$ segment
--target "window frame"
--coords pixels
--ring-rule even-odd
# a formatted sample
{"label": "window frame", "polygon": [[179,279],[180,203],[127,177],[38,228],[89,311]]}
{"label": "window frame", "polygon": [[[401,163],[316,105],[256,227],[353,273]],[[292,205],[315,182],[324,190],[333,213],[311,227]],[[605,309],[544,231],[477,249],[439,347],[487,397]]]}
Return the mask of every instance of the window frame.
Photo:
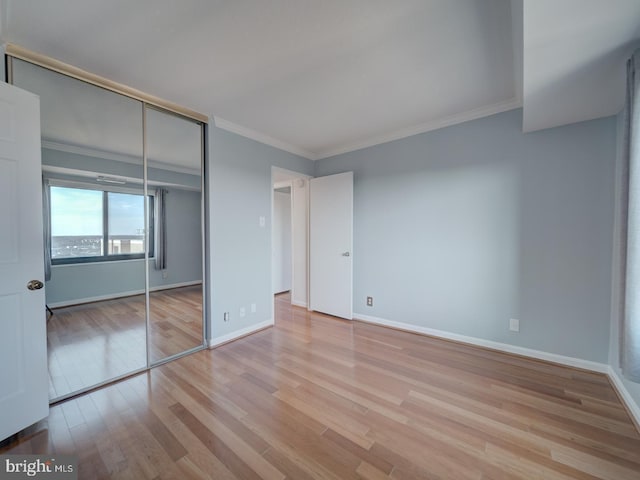
{"label": "window frame", "polygon": [[[51,265],[66,265],[135,260],[146,259],[146,253],[114,254],[108,254],[109,231],[108,226],[109,216],[108,193],[115,193],[144,196],[139,190],[123,187],[102,185],[72,181],[49,179],[49,186],[54,187],[98,191],[102,192],[102,223],[103,227],[102,238],[102,255],[95,256],[62,257],[54,258],[51,250]],[[153,260],[155,253],[155,195],[151,192],[147,192],[148,200],[145,204],[145,209],[148,213],[148,247],[148,258]],[[49,221],[53,223],[52,202],[49,202]]]}

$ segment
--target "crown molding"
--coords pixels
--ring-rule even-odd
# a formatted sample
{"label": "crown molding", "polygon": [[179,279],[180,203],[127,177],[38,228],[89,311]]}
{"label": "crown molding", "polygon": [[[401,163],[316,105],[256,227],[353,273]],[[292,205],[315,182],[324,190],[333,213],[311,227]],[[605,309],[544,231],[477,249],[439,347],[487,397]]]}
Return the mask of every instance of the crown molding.
{"label": "crown molding", "polygon": [[[100,150],[95,148],[59,142],[43,139],[41,144],[42,148],[52,150],[86,156],[100,159],[116,161],[136,165],[142,165],[143,158],[130,155]],[[147,162],[148,167],[180,173],[198,176],[202,174],[199,170],[191,168],[148,159]]]}
{"label": "crown molding", "polygon": [[[27,49],[21,46],[7,42],[5,49],[6,55],[31,63],[116,93],[129,97],[205,124],[208,124],[208,116],[174,103],[125,85],[94,74],[39,53]],[[5,3],[0,1],[0,6]]]}
{"label": "crown molding", "polygon": [[366,148],[439,129],[515,109],[522,107],[522,98],[515,97],[510,99],[439,119],[416,125],[379,136],[371,137],[362,141],[348,144],[335,148],[325,150],[315,154],[274,138],[270,136],[228,121],[218,117],[214,117],[214,123],[217,127],[259,142],[303,157],[312,160],[318,160]]}
{"label": "crown molding", "polygon": [[316,160],[317,156],[310,152],[260,132],[234,123],[219,117],[215,115],[214,120],[215,126],[222,129],[256,141],[281,150],[297,155],[310,160]]}
{"label": "crown molding", "polygon": [[97,158],[122,162],[132,164],[141,164],[142,160],[142,156],[138,157],[130,155],[100,150],[99,149],[55,141],[46,139],[42,139],[42,148],[52,150]]}
{"label": "crown molding", "polygon": [[378,136],[369,138],[363,141],[342,146],[320,152],[315,159],[318,160],[366,148],[439,129],[515,109],[522,107],[522,100],[517,98],[511,99],[446,117],[434,120]]}

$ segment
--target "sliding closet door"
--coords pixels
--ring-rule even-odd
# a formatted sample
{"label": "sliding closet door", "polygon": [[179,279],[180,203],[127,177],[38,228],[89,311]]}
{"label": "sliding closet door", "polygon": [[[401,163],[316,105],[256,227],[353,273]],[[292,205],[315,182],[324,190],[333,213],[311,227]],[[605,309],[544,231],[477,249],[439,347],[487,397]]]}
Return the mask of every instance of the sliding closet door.
{"label": "sliding closet door", "polygon": [[47,322],[50,391],[50,399],[58,399],[145,368],[147,364],[146,343],[145,246],[148,242],[145,235],[145,203],[152,203],[144,196],[143,133],[143,106],[141,102],[31,64],[13,59],[13,84],[40,95],[41,103],[43,190],[44,195],[46,255],[51,257],[50,275],[45,284],[46,300],[53,313]]}
{"label": "sliding closet door", "polygon": [[151,365],[203,346],[203,207],[202,186],[203,128],[201,124],[154,108],[146,107],[146,121],[147,191],[153,205],[155,231],[148,266],[149,292],[149,352]]}

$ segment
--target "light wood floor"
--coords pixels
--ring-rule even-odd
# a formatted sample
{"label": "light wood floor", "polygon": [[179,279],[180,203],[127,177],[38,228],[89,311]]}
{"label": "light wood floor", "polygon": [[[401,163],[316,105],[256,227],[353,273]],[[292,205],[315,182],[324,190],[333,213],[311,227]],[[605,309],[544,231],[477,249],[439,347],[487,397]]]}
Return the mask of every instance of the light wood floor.
{"label": "light wood floor", "polygon": [[78,453],[81,478],[175,479],[192,478],[239,479],[476,479],[604,479],[617,480],[640,479],[640,436],[605,376],[361,323],[344,321],[289,306],[287,295],[277,298],[276,326],[213,350],[199,352],[136,377],[52,408],[49,420],[28,431],[20,443],[6,450],[13,453]]}
{"label": "light wood floor", "polygon": [[[145,298],[142,294],[117,299],[55,309],[47,325],[49,369],[49,396],[53,399],[128,373],[146,367],[145,330]],[[202,344],[202,285],[155,291],[150,293],[150,355],[153,362]]]}

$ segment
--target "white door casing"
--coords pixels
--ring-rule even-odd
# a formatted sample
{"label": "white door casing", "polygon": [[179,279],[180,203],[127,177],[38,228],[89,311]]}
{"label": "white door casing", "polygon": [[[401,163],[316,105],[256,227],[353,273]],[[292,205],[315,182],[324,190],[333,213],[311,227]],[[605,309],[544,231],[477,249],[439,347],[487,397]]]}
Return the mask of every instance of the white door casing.
{"label": "white door casing", "polygon": [[310,179],[309,242],[310,288],[309,309],[351,320],[353,312],[353,171],[339,174]]}
{"label": "white door casing", "polygon": [[44,289],[29,290],[26,285],[32,280],[44,282],[40,122],[39,98],[35,95],[0,81],[0,441],[48,416],[48,385],[45,300]]}

